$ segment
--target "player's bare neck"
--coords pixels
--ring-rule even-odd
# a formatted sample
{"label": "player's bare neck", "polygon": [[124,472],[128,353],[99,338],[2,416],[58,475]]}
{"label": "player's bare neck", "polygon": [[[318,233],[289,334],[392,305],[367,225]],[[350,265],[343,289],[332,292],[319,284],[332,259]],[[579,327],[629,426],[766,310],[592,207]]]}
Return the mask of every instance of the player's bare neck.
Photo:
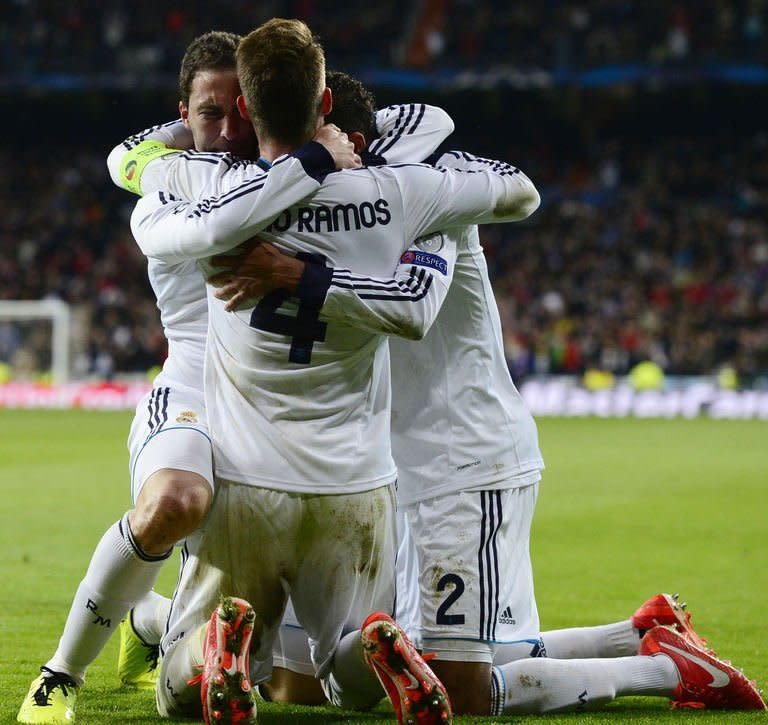
{"label": "player's bare neck", "polygon": [[295,146],[266,137],[259,137],[259,149],[261,157],[271,163],[281,155],[289,153],[295,150]]}

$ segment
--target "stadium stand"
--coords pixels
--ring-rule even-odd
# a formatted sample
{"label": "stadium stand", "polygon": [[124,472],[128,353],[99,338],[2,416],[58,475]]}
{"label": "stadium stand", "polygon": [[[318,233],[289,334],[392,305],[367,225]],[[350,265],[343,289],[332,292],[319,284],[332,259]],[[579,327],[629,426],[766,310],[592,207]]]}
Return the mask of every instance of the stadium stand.
{"label": "stadium stand", "polygon": [[[482,237],[498,296],[510,366],[516,381],[536,374],[579,373],[595,368],[623,376],[640,360],[653,359],[669,375],[703,375],[734,367],[741,385],[768,388],[768,137],[755,110],[766,105],[768,86],[753,76],[718,81],[706,73],[660,79],[650,68],[733,63],[760,68],[767,55],[768,2],[678,2],[673,5],[612,0],[566,3],[531,4],[471,1],[404,3],[330,11],[323,2],[203,3],[166,4],[109,0],[60,3],[30,1],[5,3],[0,13],[2,68],[0,95],[3,117],[22,125],[28,144],[0,150],[3,167],[24,172],[0,177],[0,299],[60,298],[74,305],[81,323],[75,375],[100,377],[143,372],[163,361],[164,343],[142,259],[131,239],[127,221],[132,201],[108,183],[103,157],[112,144],[130,132],[174,116],[176,65],[189,38],[212,27],[244,30],[272,15],[303,16],[323,39],[336,66],[365,75],[368,69],[454,73],[453,87],[441,83],[375,87],[380,103],[419,99],[446,107],[458,126],[449,146],[515,161],[535,180],[543,195],[542,207],[527,224],[483,229]],[[464,88],[461,71],[513,60],[518,68],[545,68],[556,85],[528,90]],[[644,64],[644,75],[629,84],[623,76],[587,89],[556,74],[566,68],[606,72],[615,64]],[[44,340],[20,338],[0,325],[0,361],[20,356],[44,369]],[[143,93],[132,93],[103,74],[137,72],[157,83]]]}
{"label": "stadium stand", "polygon": [[763,0],[681,0],[671,3],[630,0],[586,0],[527,3],[504,0],[433,0],[417,3],[395,0],[384,3],[351,5],[319,0],[272,0],[256,3],[246,0],[212,3],[205,0],[192,0],[182,3],[159,3],[148,0],[80,0],[64,3],[53,0],[10,0],[0,10],[2,68],[32,74],[90,73],[151,72],[174,75],[185,46],[196,34],[212,28],[241,31],[274,16],[300,17],[322,38],[333,64],[353,63],[358,71],[361,66],[445,67],[466,68],[508,62],[520,67],[581,69],[628,63],[765,62],[768,58],[768,47],[765,42],[768,8]]}

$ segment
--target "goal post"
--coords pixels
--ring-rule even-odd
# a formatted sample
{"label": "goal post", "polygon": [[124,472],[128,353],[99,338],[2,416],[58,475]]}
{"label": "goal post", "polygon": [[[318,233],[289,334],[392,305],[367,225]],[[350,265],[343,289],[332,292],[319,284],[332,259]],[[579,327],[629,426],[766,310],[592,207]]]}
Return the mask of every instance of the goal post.
{"label": "goal post", "polygon": [[0,325],[4,322],[22,322],[40,320],[49,320],[51,324],[51,366],[50,370],[52,382],[59,384],[67,382],[69,378],[70,366],[70,343],[71,315],[69,305],[61,300],[53,299],[41,300],[0,300]]}

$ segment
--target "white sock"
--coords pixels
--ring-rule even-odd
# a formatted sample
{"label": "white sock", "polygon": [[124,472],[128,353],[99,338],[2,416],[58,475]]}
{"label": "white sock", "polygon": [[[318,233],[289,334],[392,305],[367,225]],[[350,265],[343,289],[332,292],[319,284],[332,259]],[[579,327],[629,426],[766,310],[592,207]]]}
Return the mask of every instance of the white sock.
{"label": "white sock", "polygon": [[670,657],[660,656],[638,656],[604,659],[555,660],[548,658],[528,659],[493,667],[492,676],[492,715],[511,714],[535,714],[562,711],[578,711],[607,703],[619,696],[632,695],[653,695],[669,697],[679,682],[677,670]]}
{"label": "white sock", "polygon": [[636,655],[641,637],[638,630],[633,627],[630,620],[605,625],[554,630],[541,633],[541,644],[527,641],[496,645],[494,664],[498,665],[530,657],[546,656],[555,659],[573,659],[618,657]]}
{"label": "white sock", "polygon": [[57,650],[46,666],[55,671],[64,672],[80,683],[84,680],[87,667],[93,662],[130,608],[151,589],[156,580],[163,562],[171,553],[158,557],[147,556],[133,540],[126,515],[108,529],[95,549],[88,569],[75,595]]}
{"label": "white sock", "polygon": [[159,645],[163,635],[170,609],[171,599],[151,590],[135,604],[132,610],[132,621],[134,629],[139,636],[146,644]]}
{"label": "white sock", "polygon": [[169,717],[181,714],[200,719],[201,715],[200,685],[190,685],[189,681],[201,673],[204,665],[204,643],[207,632],[208,622],[206,622],[171,644],[161,660],[158,687],[156,698],[156,706],[161,717]]}
{"label": "white sock", "polygon": [[633,627],[630,619],[620,622],[597,626],[572,628],[549,631],[541,634],[546,651],[546,656],[555,659],[597,658],[623,657],[636,655],[640,640],[639,631]]}
{"label": "white sock", "polygon": [[349,633],[342,638],[336,651],[330,673],[321,680],[326,696],[330,702],[344,709],[361,710],[369,709],[381,700],[385,694],[376,676],[364,661],[359,629]]}

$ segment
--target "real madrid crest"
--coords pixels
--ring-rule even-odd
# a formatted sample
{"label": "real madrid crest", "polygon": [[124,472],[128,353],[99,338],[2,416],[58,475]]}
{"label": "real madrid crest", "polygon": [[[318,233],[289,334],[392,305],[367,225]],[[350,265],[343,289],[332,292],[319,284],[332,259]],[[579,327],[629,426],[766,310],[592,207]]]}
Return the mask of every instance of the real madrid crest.
{"label": "real madrid crest", "polygon": [[176,422],[181,423],[198,423],[198,415],[193,411],[182,411],[176,419]]}

